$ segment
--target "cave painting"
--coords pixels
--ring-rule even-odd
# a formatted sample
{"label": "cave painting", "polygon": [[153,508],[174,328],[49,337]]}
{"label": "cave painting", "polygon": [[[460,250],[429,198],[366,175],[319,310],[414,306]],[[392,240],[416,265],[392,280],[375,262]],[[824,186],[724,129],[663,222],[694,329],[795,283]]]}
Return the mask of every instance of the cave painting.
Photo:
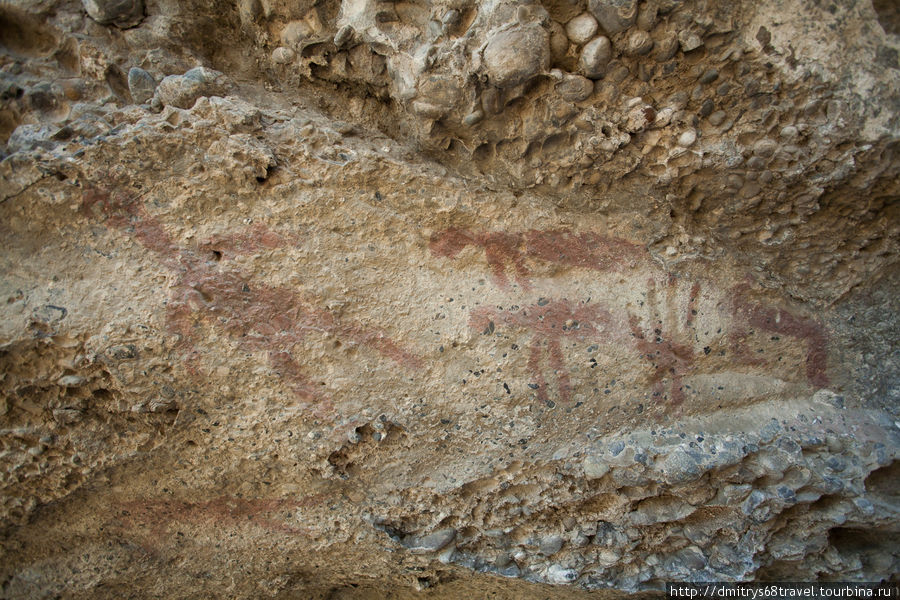
{"label": "cave painting", "polygon": [[808,350],[805,361],[805,374],[809,383],[817,388],[824,388],[830,383],[826,373],[827,359],[827,335],[821,323],[813,319],[796,315],[783,309],[765,306],[752,302],[748,297],[750,286],[743,282],[731,291],[732,307],[735,318],[735,328],[731,335],[735,347],[745,351],[741,341],[746,335],[749,328],[753,328],[773,334],[787,336],[806,341]]}
{"label": "cave painting", "polygon": [[512,268],[517,283],[525,289],[531,289],[530,274],[525,263],[526,258],[553,264],[602,271],[623,271],[639,265],[646,257],[643,248],[626,240],[608,237],[592,233],[573,233],[565,231],[547,231],[531,230],[519,233],[491,232],[475,233],[461,229],[449,229],[432,236],[429,246],[434,256],[454,259],[469,245],[483,250],[487,262],[491,269],[493,281],[501,288],[508,289],[510,285],[507,270]]}
{"label": "cave painting", "polygon": [[315,306],[289,289],[256,282],[221,259],[285,245],[290,239],[257,225],[249,230],[202,242],[197,250],[176,244],[158,219],[149,214],[139,200],[127,193],[90,189],[84,193],[82,209],[87,215],[105,217],[107,225],[127,232],[148,250],[156,254],[165,266],[179,275],[167,306],[167,326],[172,332],[181,334],[183,347],[189,351],[195,327],[201,321],[214,324],[226,332],[242,349],[267,352],[269,363],[300,399],[319,405],[320,410],[331,410],[329,398],[303,371],[291,350],[311,332],[326,332],[341,340],[373,349],[382,356],[405,368],[414,369],[420,365],[420,359],[391,340],[384,331],[357,323],[340,320],[327,310]]}
{"label": "cave painting", "polygon": [[[483,251],[494,283],[502,290],[510,290],[509,270],[522,290],[532,290],[534,283],[528,265],[543,263],[609,273],[642,272],[651,274],[646,281],[646,302],[639,308],[630,304],[616,307],[599,303],[579,304],[563,299],[544,299],[536,305],[512,311],[481,307],[471,310],[470,325],[474,330],[490,332],[498,325],[527,330],[532,336],[528,366],[538,398],[549,404],[550,398],[547,371],[555,374],[558,399],[568,403],[573,393],[571,375],[565,364],[561,341],[568,339],[610,344],[627,344],[651,369],[650,380],[655,398],[666,396],[673,405],[680,405],[686,400],[684,378],[697,372],[697,364],[711,349],[698,343],[696,317],[704,285],[709,285],[711,298],[718,288],[713,285],[682,281],[659,268],[645,249],[629,241],[597,234],[531,230],[515,233],[493,231],[477,232],[461,229],[449,229],[432,235],[429,245],[433,257],[456,259],[469,246]],[[764,365],[765,360],[750,352],[747,341],[754,331],[793,338],[806,344],[805,379],[812,387],[826,387],[827,335],[819,321],[755,302],[749,296],[750,286],[744,282],[725,293],[724,303],[727,307],[728,345],[739,366]]]}
{"label": "cave painting", "polygon": [[505,311],[488,307],[480,307],[473,310],[470,319],[470,325],[477,330],[492,332],[497,323],[525,329],[532,332],[528,365],[535,379],[532,385],[535,389],[539,399],[546,403],[550,402],[548,387],[542,368],[542,360],[546,354],[547,365],[556,375],[559,398],[564,402],[569,402],[572,392],[568,371],[565,366],[561,344],[563,339],[595,340],[600,341],[611,334],[613,319],[608,311],[596,305],[574,303],[567,300],[542,301],[534,305],[517,310]]}
{"label": "cave painting", "polygon": [[272,533],[296,535],[310,535],[316,532],[313,528],[291,526],[278,518],[278,514],[315,505],[321,502],[323,495],[315,495],[298,500],[283,498],[276,499],[244,498],[233,496],[222,496],[204,501],[196,502],[168,499],[146,499],[122,503],[118,518],[127,529],[148,530],[156,538],[164,537],[171,526],[181,524],[233,528],[248,524]]}
{"label": "cave painting", "polygon": [[697,301],[701,290],[700,284],[696,282],[692,284],[685,309],[678,315],[677,296],[677,278],[667,277],[665,289],[666,301],[661,301],[658,294],[656,281],[652,278],[647,281],[647,302],[652,312],[649,322],[645,324],[637,315],[628,312],[628,325],[633,337],[633,343],[640,353],[641,357],[651,363],[653,371],[651,378],[655,396],[662,396],[665,378],[670,380],[670,390],[669,397],[674,404],[679,405],[685,401],[683,377],[692,371],[696,356],[695,346],[692,338],[693,324]]}

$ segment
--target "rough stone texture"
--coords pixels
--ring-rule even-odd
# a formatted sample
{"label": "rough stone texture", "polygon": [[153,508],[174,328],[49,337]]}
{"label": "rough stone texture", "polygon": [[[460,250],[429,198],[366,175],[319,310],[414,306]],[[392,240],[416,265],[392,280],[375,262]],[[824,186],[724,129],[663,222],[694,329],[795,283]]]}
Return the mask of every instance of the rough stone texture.
{"label": "rough stone texture", "polygon": [[887,2],[575,0],[399,3],[372,0],[151,2],[138,22],[89,14],[93,5],[127,12],[138,3],[77,2],[16,0],[0,4],[0,561],[0,596],[12,598],[232,597],[247,598],[604,598],[660,590],[665,580],[880,580],[899,572],[900,357],[898,241],[900,40],[896,7]]}
{"label": "rough stone texture", "polygon": [[143,0],[82,0],[83,6],[89,17],[101,24],[106,25],[112,24],[121,28],[135,27],[143,19],[144,13]]}

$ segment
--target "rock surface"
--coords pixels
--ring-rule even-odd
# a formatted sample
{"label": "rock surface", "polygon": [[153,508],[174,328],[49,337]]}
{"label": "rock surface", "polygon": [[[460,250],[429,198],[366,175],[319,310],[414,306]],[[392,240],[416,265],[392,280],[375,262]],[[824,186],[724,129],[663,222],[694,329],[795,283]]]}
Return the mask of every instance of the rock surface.
{"label": "rock surface", "polygon": [[379,1],[76,2],[11,0],[0,4],[0,551],[0,596],[7,598],[474,598],[601,598],[661,590],[665,581],[879,580],[900,572],[900,355],[898,246],[900,38],[896,10],[884,2],[581,0],[397,3]]}

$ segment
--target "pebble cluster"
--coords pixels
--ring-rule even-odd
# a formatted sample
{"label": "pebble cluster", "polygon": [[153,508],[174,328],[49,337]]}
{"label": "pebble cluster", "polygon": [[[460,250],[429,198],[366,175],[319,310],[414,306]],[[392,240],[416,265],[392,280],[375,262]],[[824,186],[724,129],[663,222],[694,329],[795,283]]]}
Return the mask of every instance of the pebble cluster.
{"label": "pebble cluster", "polygon": [[[898,430],[889,421],[851,423],[841,410],[842,398],[823,390],[807,405],[772,410],[777,416],[761,422],[754,411],[735,411],[729,418],[740,426],[732,433],[719,433],[713,418],[684,419],[672,425],[563,446],[550,461],[526,466],[514,464],[481,481],[465,482],[457,491],[433,499],[434,508],[423,514],[382,515],[372,524],[408,549],[484,572],[555,584],[571,584],[588,589],[661,590],[665,581],[737,581],[798,573],[837,574],[867,580],[890,568],[892,551],[880,546],[881,563],[861,563],[844,554],[853,532],[898,518],[897,506],[880,512],[892,502],[892,487],[883,483],[896,474]],[[850,437],[846,431],[867,430],[873,437]]]}

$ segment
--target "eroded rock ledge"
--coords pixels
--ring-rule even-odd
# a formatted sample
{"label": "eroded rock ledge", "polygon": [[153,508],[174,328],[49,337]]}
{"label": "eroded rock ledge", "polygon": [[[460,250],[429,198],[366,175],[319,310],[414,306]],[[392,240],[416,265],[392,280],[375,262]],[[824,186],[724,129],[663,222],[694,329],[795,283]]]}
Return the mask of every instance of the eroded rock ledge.
{"label": "eroded rock ledge", "polygon": [[44,1],[0,4],[0,275],[0,588],[4,597],[438,597],[557,598],[613,596],[659,590],[666,580],[879,580],[897,573],[900,343],[898,339],[898,21],[888,3],[605,1],[490,2]]}

